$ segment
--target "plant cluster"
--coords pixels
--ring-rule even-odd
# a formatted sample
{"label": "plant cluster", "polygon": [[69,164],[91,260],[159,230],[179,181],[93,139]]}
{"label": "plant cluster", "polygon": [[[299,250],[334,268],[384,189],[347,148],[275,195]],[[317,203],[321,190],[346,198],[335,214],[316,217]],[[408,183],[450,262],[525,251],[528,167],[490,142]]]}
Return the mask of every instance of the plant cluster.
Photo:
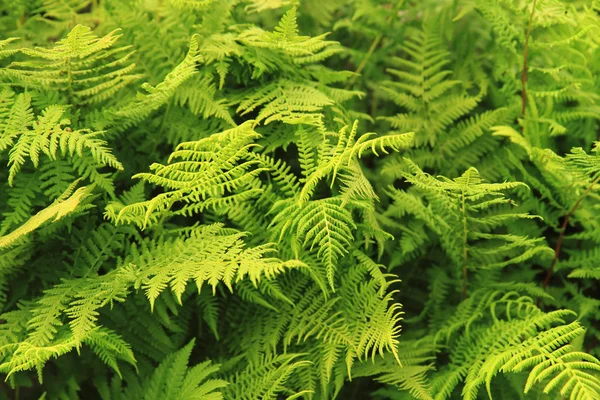
{"label": "plant cluster", "polygon": [[0,0],[0,377],[0,399],[315,399],[551,399],[598,400],[600,394],[600,1],[591,0]]}

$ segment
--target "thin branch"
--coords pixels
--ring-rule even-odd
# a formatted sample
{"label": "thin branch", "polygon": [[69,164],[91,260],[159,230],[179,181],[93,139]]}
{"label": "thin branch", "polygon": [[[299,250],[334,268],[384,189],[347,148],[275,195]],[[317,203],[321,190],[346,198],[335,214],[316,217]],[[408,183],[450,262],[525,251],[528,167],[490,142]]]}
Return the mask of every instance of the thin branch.
{"label": "thin branch", "polygon": [[[346,84],[345,89],[347,89],[353,85],[356,81],[358,77],[366,66],[368,62],[383,38],[383,33],[379,32],[376,36],[366,54],[357,68],[354,75],[348,83]],[[391,24],[393,16],[395,15],[402,6],[405,0],[399,0],[396,4],[392,11],[391,15],[386,19],[386,24]]]}
{"label": "thin branch", "polygon": [[347,84],[346,89],[352,86],[365,67],[366,67],[367,63],[382,39],[383,35],[379,33],[374,40],[371,45],[367,53],[359,65],[355,72],[355,74]]}
{"label": "thin branch", "polygon": [[529,41],[531,33],[533,22],[534,17],[536,9],[537,0],[533,0],[532,10],[530,16],[526,33],[524,49],[523,57],[524,55],[523,65],[522,80],[521,78],[522,86],[522,90],[521,95],[522,99],[521,116],[524,119],[526,111],[527,95],[527,88],[526,90],[528,74],[528,67],[527,63],[529,48]]}
{"label": "thin branch", "polygon": [[567,214],[561,227],[561,232],[559,237],[557,243],[554,256],[550,267],[543,282],[543,286],[544,290],[548,286],[553,273],[554,269],[559,257],[567,226],[570,218],[577,209],[583,200],[598,183],[600,183],[600,176],[598,176],[578,199],[575,204]]}

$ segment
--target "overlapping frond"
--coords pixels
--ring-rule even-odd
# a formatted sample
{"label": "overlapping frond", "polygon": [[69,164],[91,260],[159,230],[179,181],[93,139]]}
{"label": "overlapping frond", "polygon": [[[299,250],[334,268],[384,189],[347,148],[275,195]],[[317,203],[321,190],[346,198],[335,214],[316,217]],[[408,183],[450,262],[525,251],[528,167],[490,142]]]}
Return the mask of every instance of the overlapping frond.
{"label": "overlapping frond", "polygon": [[[262,169],[256,166],[258,162],[251,154],[251,149],[257,145],[253,142],[260,136],[254,130],[254,121],[248,121],[242,125],[195,142],[181,143],[171,155],[169,165],[155,164],[151,165],[152,173],[142,173],[134,176],[163,187],[167,190],[150,200],[125,206],[119,203],[112,203],[107,208],[107,215],[116,222],[131,222],[143,227],[155,222],[166,213],[177,215],[192,215],[209,208],[224,206],[243,200],[258,193],[258,189],[252,189],[251,184]],[[170,211],[175,203],[181,204],[180,210]]]}
{"label": "overlapping frond", "polygon": [[48,86],[54,89],[66,92],[68,96],[81,103],[93,103],[100,102],[110,99],[114,94],[140,77],[132,72],[136,65],[129,61],[133,54],[129,46],[119,47],[113,47],[120,36],[117,31],[113,31],[100,38],[93,33],[90,27],[78,25],[73,28],[69,34],[52,48],[24,48],[20,51],[33,59],[29,61],[17,61],[12,63],[5,72],[20,79],[25,86],[35,85]]}
{"label": "overlapping frond", "polygon": [[457,0],[453,1],[305,0],[0,0],[0,289],[0,293],[0,396],[63,399],[338,399],[595,399],[600,397],[599,202],[600,3],[596,0]]}

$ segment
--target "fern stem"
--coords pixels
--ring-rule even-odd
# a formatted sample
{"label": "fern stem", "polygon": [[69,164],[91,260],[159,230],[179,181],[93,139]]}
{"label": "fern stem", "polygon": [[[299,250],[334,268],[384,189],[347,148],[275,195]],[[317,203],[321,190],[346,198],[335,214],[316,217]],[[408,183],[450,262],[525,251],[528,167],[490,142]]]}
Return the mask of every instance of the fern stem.
{"label": "fern stem", "polygon": [[359,65],[355,72],[355,75],[351,79],[346,85],[345,89],[347,89],[352,86],[353,86],[356,80],[365,67],[366,67],[367,63],[382,39],[383,36],[380,32],[373,41],[367,53]]}
{"label": "fern stem", "polygon": [[522,99],[521,116],[524,119],[526,111],[527,96],[527,92],[526,88],[527,84],[527,79],[528,67],[527,63],[529,48],[529,42],[532,26],[533,20],[535,13],[536,8],[537,0],[533,0],[532,10],[530,16],[526,33],[524,49],[523,57],[524,57],[523,63],[522,82],[522,90],[521,95]]}
{"label": "fern stem", "polygon": [[72,73],[71,58],[67,57],[66,62],[67,66],[67,70],[68,90],[68,96],[69,100],[71,100],[73,92],[72,87]]}
{"label": "fern stem", "polygon": [[[379,32],[371,44],[365,56],[357,68],[354,75],[348,83],[346,84],[345,89],[347,89],[352,86],[353,86],[359,76],[366,66],[369,60],[373,56],[374,52],[383,38],[383,34]],[[392,11],[392,14],[387,18],[386,23],[387,24],[391,23],[393,15],[403,6],[404,0],[401,0],[396,3],[396,5]]]}
{"label": "fern stem", "polygon": [[462,196],[462,207],[461,209],[463,217],[463,243],[462,256],[463,260],[462,267],[462,294],[463,298],[467,298],[467,233],[468,235],[467,222],[466,210],[465,201],[465,195],[463,191]]}
{"label": "fern stem", "polygon": [[162,132],[172,108],[172,103],[170,100],[167,104],[166,109],[161,120],[159,128],[159,132]]}
{"label": "fern stem", "polygon": [[558,260],[564,237],[568,223],[570,218],[577,209],[582,201],[599,182],[600,184],[600,176],[598,176],[590,185],[582,195],[580,196],[575,204],[567,214],[565,218],[561,227],[561,232],[559,237],[557,243],[554,256],[550,267],[547,273],[543,283],[544,290],[548,286],[554,270],[556,264]]}

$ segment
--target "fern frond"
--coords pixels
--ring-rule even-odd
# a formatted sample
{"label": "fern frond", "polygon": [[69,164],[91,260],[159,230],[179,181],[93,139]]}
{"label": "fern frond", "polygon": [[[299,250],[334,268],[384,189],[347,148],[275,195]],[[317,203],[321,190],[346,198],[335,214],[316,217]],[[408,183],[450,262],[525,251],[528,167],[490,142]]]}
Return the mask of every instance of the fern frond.
{"label": "fern frond", "polygon": [[215,0],[169,0],[170,4],[179,9],[186,10],[190,9],[193,10],[202,10],[208,8]]}
{"label": "fern frond", "polygon": [[448,128],[455,121],[466,115],[475,108],[478,102],[478,98],[464,95],[458,89],[462,83],[461,81],[448,79],[453,71],[442,69],[450,63],[448,52],[444,50],[441,38],[437,34],[426,31],[420,31],[414,30],[404,43],[401,50],[409,56],[405,58],[394,57],[391,62],[402,69],[390,68],[386,71],[398,80],[386,80],[377,85],[377,89],[394,101],[397,105],[408,112],[380,118],[389,122],[393,128],[403,131],[416,131],[415,146],[421,146],[428,144],[434,145],[438,143]]}
{"label": "fern frond", "polygon": [[587,353],[576,351],[569,343],[578,336],[583,334],[584,330],[578,322],[552,328],[524,342],[507,355],[506,361],[502,366],[502,370],[518,372],[526,368],[532,368],[523,392],[528,393],[536,383],[544,381],[545,385],[543,392],[547,394],[552,393],[558,393],[562,396],[572,399],[594,399],[600,395],[600,380],[597,375],[600,370],[600,361]]}
{"label": "fern frond", "polygon": [[294,0],[246,0],[249,4],[245,6],[245,10],[249,12],[255,12],[259,13],[266,10],[280,8],[291,4]]}
{"label": "fern frond", "polygon": [[[353,372],[354,377],[369,376],[374,376],[376,380],[382,383],[395,386],[398,390],[407,391],[412,396],[417,399],[426,400],[432,400],[433,398],[427,376],[428,372],[434,369],[432,364],[424,364],[433,360],[432,353],[432,347],[428,347],[426,343],[419,343],[412,342],[401,344],[398,349],[399,357],[402,361],[402,365],[399,365],[395,359],[386,355],[382,360],[375,364],[366,362],[360,364],[354,367]],[[386,391],[380,390],[379,393]]]}
{"label": "fern frond", "polygon": [[280,121],[290,124],[301,124],[320,125],[322,124],[320,111],[326,106],[331,106],[334,102],[317,89],[306,85],[300,84],[285,80],[281,80],[262,87],[249,95],[240,102],[237,111],[240,115],[244,115],[253,111],[258,107],[263,107],[256,118],[256,122],[263,122],[267,124],[274,121]]}
{"label": "fern frond", "polygon": [[467,271],[480,269],[501,268],[528,260],[538,254],[549,256],[554,252],[538,239],[530,239],[521,235],[508,235],[492,231],[512,220],[537,218],[526,214],[514,213],[503,210],[514,203],[504,197],[504,191],[513,190],[524,185],[518,182],[492,183],[484,183],[478,171],[472,167],[461,176],[452,180],[444,177],[435,178],[424,172],[410,160],[404,159],[406,167],[413,172],[400,174],[413,185],[416,192],[425,194],[426,202],[408,193],[390,188],[389,194],[396,199],[395,206],[388,213],[400,217],[407,213],[412,213],[427,224],[429,228],[440,237],[441,244],[456,267],[462,273],[463,287],[463,294],[466,290],[466,279]]}
{"label": "fern frond", "polygon": [[102,184],[102,180],[95,170],[99,166],[106,165],[119,170],[123,169],[122,165],[114,156],[106,146],[106,142],[97,137],[105,132],[93,132],[87,129],[73,130],[70,126],[70,120],[63,118],[66,108],[62,106],[51,106],[45,109],[34,123],[33,116],[30,110],[31,97],[26,94],[22,94],[17,97],[13,106],[11,116],[6,123],[5,128],[0,139],[0,151],[12,146],[9,152],[9,174],[8,181],[10,185],[26,161],[26,157],[30,158],[34,166],[38,167],[40,160],[40,153],[45,155],[51,160],[56,160],[59,155],[70,157],[81,163],[89,156],[97,165],[91,165],[82,172],[82,177],[90,180],[111,191],[112,184]]}
{"label": "fern frond", "polygon": [[301,354],[286,354],[273,357],[263,357],[257,364],[249,363],[247,367],[243,370],[234,374],[227,379],[231,384],[226,387],[223,394],[228,397],[244,400],[259,398],[267,400],[275,400],[280,393],[295,398],[295,394],[307,393],[307,391],[300,389],[295,390],[288,386],[288,382],[293,374],[302,369],[309,368],[310,362],[301,359]]}
{"label": "fern frond", "polygon": [[38,212],[23,224],[8,234],[0,237],[0,248],[6,248],[14,245],[20,240],[33,231],[37,229],[46,222],[50,220],[56,221],[66,216],[75,212],[84,210],[86,207],[86,200],[92,195],[93,186],[84,187],[74,190],[78,182],[75,182],[51,205]]}
{"label": "fern frond", "polygon": [[128,62],[133,54],[128,46],[112,48],[121,35],[117,34],[118,30],[113,31],[101,38],[97,37],[88,26],[77,25],[69,33],[66,38],[58,42],[54,47],[49,49],[38,47],[33,49],[23,48],[21,52],[34,59],[30,61],[22,61],[14,62],[7,68],[7,72],[19,78],[23,85],[40,85],[67,92],[67,95],[82,103],[98,103],[108,99],[128,84],[140,78],[141,76],[131,73],[136,65]]}
{"label": "fern frond", "polygon": [[[8,351],[12,352],[10,360],[0,364],[0,370],[10,376],[18,372],[36,368],[38,375],[38,379],[42,384],[42,369],[45,363],[51,359],[59,357],[73,350],[80,343],[73,338],[67,335],[63,335],[55,338],[52,344],[44,345],[37,345],[28,341],[21,342],[16,345],[5,345],[0,348],[0,354],[4,354]],[[110,366],[117,366],[116,360],[120,359],[133,364],[135,363],[135,359],[128,345],[117,335],[105,329],[99,328],[89,332],[84,341],[88,343],[93,350],[97,351],[102,359]],[[115,372],[119,373],[118,368]]]}
{"label": "fern frond", "polygon": [[337,259],[346,253],[353,237],[352,232],[352,228],[356,228],[349,212],[340,206],[335,200],[328,199],[311,202],[307,204],[302,210],[302,216],[298,222],[297,234],[300,240],[304,239],[304,244],[310,244],[311,251],[316,245],[318,249],[317,254],[327,266],[327,275],[331,286],[333,287],[333,280]]}
{"label": "fern frond", "polygon": [[[168,165],[156,164],[151,165],[152,173],[136,174],[135,177],[164,187],[167,191],[147,201],[126,205],[114,202],[107,207],[107,214],[117,222],[133,222],[142,228],[154,222],[161,216],[168,213],[172,206],[176,203],[183,205],[176,215],[191,215],[211,206],[227,205],[226,200],[234,198],[240,188],[247,188],[256,176],[265,169],[255,167],[258,162],[251,154],[250,150],[257,145],[252,142],[260,136],[254,131],[254,121],[249,121],[237,127],[195,142],[181,143],[172,154]],[[257,194],[255,190],[240,194],[244,196]]]}
{"label": "fern frond", "polygon": [[[274,32],[266,32],[259,28],[251,28],[241,34],[239,38],[243,43],[253,46],[264,48],[277,49],[288,55],[293,57],[295,61],[301,64],[310,60],[310,62],[318,61],[331,55],[329,47],[337,43],[324,40],[327,35],[323,34],[312,37],[299,35],[295,6],[283,15],[278,25],[275,27]],[[320,55],[316,60],[314,55]],[[338,47],[335,51],[341,51]]]}
{"label": "fern frond", "polygon": [[199,36],[192,36],[190,43],[188,52],[184,60],[173,69],[164,79],[161,83],[154,87],[148,83],[144,83],[142,87],[147,93],[145,94],[139,93],[136,100],[125,106],[113,111],[113,118],[120,124],[127,126],[135,125],[145,119],[146,117],[166,103],[173,97],[179,87],[186,81],[198,73],[197,64],[201,61],[202,57],[199,53]]}
{"label": "fern frond", "polygon": [[220,366],[209,361],[202,362],[192,367],[187,366],[195,340],[191,340],[188,344],[178,351],[167,356],[154,371],[151,376],[149,376],[139,385],[143,388],[139,394],[145,398],[186,399],[203,399],[218,400],[223,398],[220,389],[227,387],[228,383],[224,380],[212,378],[208,379],[208,377],[218,372]]}
{"label": "fern frond", "polygon": [[[273,246],[268,245],[252,248],[244,248],[242,239],[244,235],[240,233],[224,235],[219,234],[220,225],[206,226],[192,233],[189,239],[165,242],[148,252],[144,252],[134,257],[131,261],[135,266],[136,285],[143,286],[152,308],[159,295],[169,286],[180,303],[188,281],[193,279],[200,292],[206,282],[212,287],[214,295],[218,283],[222,282],[233,292],[233,284],[248,276],[255,286],[260,279],[270,279],[290,268],[296,268],[302,266],[288,263],[272,257],[264,257],[264,255],[274,251]],[[177,248],[177,257],[173,257],[172,248]]]}

